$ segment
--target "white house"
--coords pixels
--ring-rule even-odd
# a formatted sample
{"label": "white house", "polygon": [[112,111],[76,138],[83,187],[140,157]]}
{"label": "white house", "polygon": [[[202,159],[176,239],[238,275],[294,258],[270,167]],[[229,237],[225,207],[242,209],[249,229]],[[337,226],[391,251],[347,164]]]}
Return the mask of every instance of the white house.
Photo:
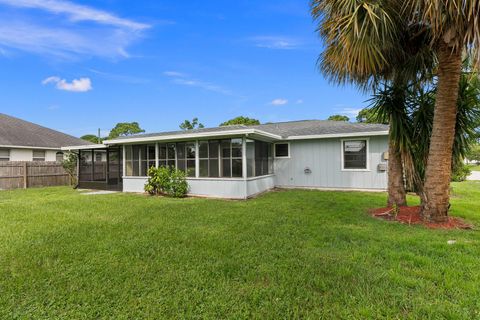
{"label": "white house", "polygon": [[120,138],[104,142],[104,146],[66,146],[63,150],[78,151],[80,156],[79,187],[122,190],[126,192],[142,192],[147,179],[147,169],[152,166],[173,166],[187,173],[191,195],[241,199],[247,198],[275,187],[379,190],[385,190],[387,186],[387,174],[388,126],[379,124],[369,124],[314,120],[306,120],[250,126],[243,125],[138,135]]}
{"label": "white house", "polygon": [[50,129],[13,117],[0,113],[0,161],[61,161],[63,158],[63,152],[60,147],[67,145],[74,146],[90,144],[88,142],[60,132]]}

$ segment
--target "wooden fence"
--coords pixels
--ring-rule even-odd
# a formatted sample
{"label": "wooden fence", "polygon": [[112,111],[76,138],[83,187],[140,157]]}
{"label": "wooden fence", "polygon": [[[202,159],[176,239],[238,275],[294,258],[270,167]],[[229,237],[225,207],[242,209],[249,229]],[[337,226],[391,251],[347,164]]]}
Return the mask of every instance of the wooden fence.
{"label": "wooden fence", "polygon": [[60,163],[56,162],[33,162],[15,161],[1,162],[0,160],[0,190],[23,188],[58,186],[69,185],[70,179]]}

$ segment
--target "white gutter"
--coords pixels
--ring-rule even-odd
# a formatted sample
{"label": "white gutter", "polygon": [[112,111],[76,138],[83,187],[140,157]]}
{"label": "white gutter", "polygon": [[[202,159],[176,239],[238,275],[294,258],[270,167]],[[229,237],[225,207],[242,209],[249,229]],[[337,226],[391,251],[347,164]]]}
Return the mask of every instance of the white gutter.
{"label": "white gutter", "polygon": [[382,131],[364,132],[346,133],[328,134],[312,135],[290,136],[285,139],[286,140],[298,140],[317,139],[338,138],[358,137],[375,136],[385,136],[389,134],[389,133],[388,129],[387,131]]}
{"label": "white gutter", "polygon": [[62,147],[61,150],[66,151],[76,150],[95,149],[103,149],[107,147],[106,145],[102,144],[94,144],[92,145],[73,146]]}
{"label": "white gutter", "polygon": [[281,136],[269,133],[261,130],[255,129],[243,129],[239,130],[221,131],[213,132],[209,132],[187,133],[167,135],[162,135],[146,137],[131,138],[108,140],[103,143],[107,145],[114,144],[137,143],[142,142],[163,141],[185,139],[193,139],[213,137],[227,136],[236,135],[257,135],[267,137],[272,139],[281,140],[282,138]]}
{"label": "white gutter", "polygon": [[0,145],[0,148],[17,149],[27,149],[44,150],[62,150],[62,148],[44,147],[26,146],[8,145]]}

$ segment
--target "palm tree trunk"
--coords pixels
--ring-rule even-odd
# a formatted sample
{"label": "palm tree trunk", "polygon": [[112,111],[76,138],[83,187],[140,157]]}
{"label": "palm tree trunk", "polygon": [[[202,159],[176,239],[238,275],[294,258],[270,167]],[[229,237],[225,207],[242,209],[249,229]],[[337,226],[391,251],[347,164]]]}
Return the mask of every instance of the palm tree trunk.
{"label": "palm tree trunk", "polygon": [[400,152],[394,140],[391,137],[389,140],[389,148],[388,171],[388,198],[387,205],[390,207],[394,205],[400,206],[404,206],[407,204],[403,170],[403,166]]}
{"label": "palm tree trunk", "polygon": [[461,72],[462,57],[459,49],[453,50],[442,42],[438,51],[439,70],[438,71],[438,84],[436,96],[435,109],[431,139],[425,177],[424,193],[425,199],[422,212],[423,219],[427,221],[442,222],[448,220],[449,198],[449,192],[451,176],[452,154],[452,150],[454,141],[459,83]]}

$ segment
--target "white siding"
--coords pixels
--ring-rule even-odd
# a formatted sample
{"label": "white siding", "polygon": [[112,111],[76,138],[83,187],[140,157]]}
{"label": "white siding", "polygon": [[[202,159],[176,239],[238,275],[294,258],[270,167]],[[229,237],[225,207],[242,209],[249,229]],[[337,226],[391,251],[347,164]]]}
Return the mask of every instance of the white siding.
{"label": "white siding", "polygon": [[205,179],[199,178],[197,179],[187,179],[189,184],[190,188],[189,194],[198,196],[217,197],[221,198],[238,199],[246,199],[246,187],[244,179]]}
{"label": "white siding", "polygon": [[263,192],[271,189],[275,187],[275,177],[274,175],[270,175],[268,176],[252,178],[248,180],[247,181],[247,196],[249,197]]}
{"label": "white siding", "polygon": [[[387,163],[382,159],[382,155],[388,148],[388,137],[385,136],[369,137],[369,171],[342,171],[341,151],[342,146],[341,139],[327,139],[290,141],[290,158],[286,159],[275,159],[275,165],[276,185],[288,187],[306,187],[352,189],[386,189],[387,185],[387,173],[378,171],[377,166],[381,163]],[[310,169],[312,173],[305,173],[306,168]]]}
{"label": "white siding", "polygon": [[29,149],[10,149],[10,161],[32,161],[33,155],[33,151]]}

